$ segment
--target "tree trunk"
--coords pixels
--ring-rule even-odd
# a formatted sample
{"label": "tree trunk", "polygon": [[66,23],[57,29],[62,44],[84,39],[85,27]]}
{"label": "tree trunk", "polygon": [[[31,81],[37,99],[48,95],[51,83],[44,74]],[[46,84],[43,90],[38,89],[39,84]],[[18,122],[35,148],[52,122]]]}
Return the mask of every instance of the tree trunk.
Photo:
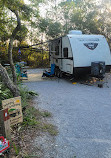
{"label": "tree trunk", "polygon": [[14,97],[20,96],[20,94],[19,90],[17,86],[17,79],[15,67],[13,61],[12,53],[13,47],[13,42],[18,31],[20,30],[21,26],[21,22],[17,11],[12,9],[13,8],[8,7],[14,14],[15,12],[15,14],[17,18],[17,25],[15,29],[14,29],[10,38],[8,50],[8,53],[10,65],[12,71],[13,79],[13,83],[11,80],[9,77],[9,76],[6,70],[1,64],[0,62],[0,74],[2,78],[2,80],[7,87],[8,88],[9,88],[12,93]]}
{"label": "tree trunk", "polygon": [[8,88],[9,88],[12,93],[14,97],[20,96],[20,93],[18,87],[14,84],[13,83],[9,77],[7,72],[5,68],[0,64],[0,74],[2,78],[2,80],[7,87]]}
{"label": "tree trunk", "polygon": [[10,39],[8,51],[8,53],[10,65],[12,71],[13,81],[15,85],[17,84],[17,80],[15,67],[13,61],[12,53],[13,47],[13,42],[14,40],[12,36]]}
{"label": "tree trunk", "polygon": [[17,11],[10,8],[9,9],[16,15],[17,19],[17,25],[15,29],[14,29],[10,38],[9,46],[8,49],[8,53],[10,65],[12,72],[13,77],[13,81],[16,86],[17,83],[17,79],[15,67],[13,61],[12,53],[13,47],[13,42],[16,35],[19,30],[20,30],[21,26],[21,22]]}

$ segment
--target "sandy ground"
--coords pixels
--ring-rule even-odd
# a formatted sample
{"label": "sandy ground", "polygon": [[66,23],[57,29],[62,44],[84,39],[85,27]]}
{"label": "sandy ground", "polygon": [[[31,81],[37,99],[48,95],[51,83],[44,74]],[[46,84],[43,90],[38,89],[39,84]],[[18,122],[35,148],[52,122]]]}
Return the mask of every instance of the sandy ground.
{"label": "sandy ground", "polygon": [[[81,84],[77,83],[78,84],[73,84],[69,81],[63,79],[57,80],[59,79],[49,79],[45,80],[41,79],[42,69],[35,69],[30,71],[29,69],[28,74],[32,79],[23,84],[27,85],[30,90],[33,90],[39,93],[39,97],[35,98],[35,107],[39,106],[39,108],[50,111],[53,115],[53,120],[54,124],[58,127],[59,134],[55,137],[53,141],[48,140],[47,136],[41,137],[37,137],[34,141],[35,147],[42,146],[40,147],[44,150],[44,154],[43,158],[74,158],[75,155],[78,158],[111,158],[111,76],[107,74],[108,82],[109,83],[105,83],[103,88],[98,88],[97,85],[91,86]],[[30,76],[34,76],[34,78]]]}

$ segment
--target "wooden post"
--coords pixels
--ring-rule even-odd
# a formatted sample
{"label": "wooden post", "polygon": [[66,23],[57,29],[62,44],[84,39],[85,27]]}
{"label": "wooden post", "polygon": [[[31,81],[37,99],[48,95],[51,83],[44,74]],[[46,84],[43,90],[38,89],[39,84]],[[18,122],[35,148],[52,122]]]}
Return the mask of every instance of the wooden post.
{"label": "wooden post", "polygon": [[4,117],[3,113],[4,115],[3,110],[0,110],[0,136],[2,136],[6,137],[5,130],[4,121]]}
{"label": "wooden post", "polygon": [[12,138],[11,137],[10,128],[10,122],[9,118],[8,109],[4,109],[6,110],[0,110],[0,135],[6,137],[8,139]]}

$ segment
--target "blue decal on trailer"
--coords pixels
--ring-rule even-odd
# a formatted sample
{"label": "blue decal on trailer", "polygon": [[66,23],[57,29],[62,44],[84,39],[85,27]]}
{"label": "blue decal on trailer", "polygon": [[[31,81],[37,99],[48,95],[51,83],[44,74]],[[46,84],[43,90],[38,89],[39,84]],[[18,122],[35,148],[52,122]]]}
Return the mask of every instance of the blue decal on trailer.
{"label": "blue decal on trailer", "polygon": [[88,49],[93,50],[98,46],[98,43],[84,43],[84,44]]}

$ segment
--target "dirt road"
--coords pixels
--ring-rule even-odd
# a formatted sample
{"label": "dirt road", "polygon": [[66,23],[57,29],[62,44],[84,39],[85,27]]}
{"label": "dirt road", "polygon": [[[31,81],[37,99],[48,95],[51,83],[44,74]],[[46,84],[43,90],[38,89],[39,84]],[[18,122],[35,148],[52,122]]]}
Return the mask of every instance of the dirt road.
{"label": "dirt road", "polygon": [[[78,84],[73,84],[70,82],[63,79],[57,80],[59,79],[47,80],[40,80],[24,83],[31,90],[33,90],[39,93],[39,97],[34,100],[38,102],[39,108],[47,110],[51,112],[53,116],[54,123],[58,128],[59,133],[55,140],[53,144],[49,143],[46,149],[42,143],[42,145],[46,152],[44,158],[74,158],[75,155],[78,158],[111,158],[111,78],[110,78],[107,85],[106,83],[103,88],[99,88],[96,86],[90,86],[84,85],[77,83]],[[29,70],[30,75],[34,73],[41,75],[42,70],[37,70]],[[37,145],[37,140],[35,140],[35,145]]]}

